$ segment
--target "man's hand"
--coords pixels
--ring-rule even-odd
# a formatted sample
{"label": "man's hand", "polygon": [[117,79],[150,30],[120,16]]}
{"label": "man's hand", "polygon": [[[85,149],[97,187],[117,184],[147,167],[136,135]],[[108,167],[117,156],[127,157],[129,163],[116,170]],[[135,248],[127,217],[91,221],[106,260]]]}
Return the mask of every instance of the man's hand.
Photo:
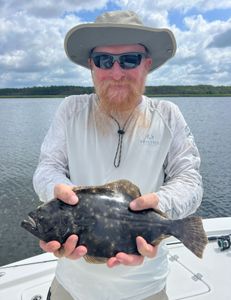
{"label": "man's hand", "polygon": [[75,260],[76,259],[83,257],[87,252],[87,248],[84,246],[80,246],[76,247],[76,245],[78,241],[78,236],[76,235],[72,235],[70,236],[69,236],[65,243],[62,245],[57,241],[51,241],[47,243],[43,241],[40,241],[40,247],[46,252],[52,252],[55,256],[59,258],[64,257]]}
{"label": "man's hand", "polygon": [[[66,257],[70,259],[76,259],[80,258],[86,254],[88,249],[84,246],[80,246],[76,247],[76,246],[78,242],[78,236],[76,235],[72,235],[70,236],[69,236],[65,243],[62,245],[57,241],[51,241],[47,243],[43,241],[40,241],[40,247],[46,252],[51,252],[56,256],[60,258],[61,257]],[[54,194],[55,198],[57,198],[68,204],[73,205],[74,205],[78,203],[78,198],[70,186],[63,184],[59,184],[55,186],[54,190]]]}
{"label": "man's hand", "polygon": [[[157,251],[157,247],[155,247],[147,243],[143,238],[139,236],[139,237],[136,238],[136,242],[138,251],[141,255],[137,255],[127,254],[122,252],[118,253],[115,257],[110,258],[107,262],[108,267],[112,268],[113,267],[117,265],[121,264],[129,266],[134,266],[142,264],[144,260],[144,257],[152,258],[156,256]],[[142,210],[150,208],[156,208],[159,202],[159,200],[156,194],[154,193],[150,193],[152,194],[147,194],[133,200],[130,204],[130,208],[135,211]]]}
{"label": "man's hand", "polygon": [[55,198],[57,198],[68,204],[73,205],[74,205],[78,203],[78,198],[76,194],[72,189],[72,187],[64,184],[57,184],[54,188],[54,194]]}
{"label": "man's hand", "polygon": [[151,194],[146,194],[141,196],[130,202],[130,208],[135,211],[143,210],[146,209],[150,208],[154,209],[157,208],[158,204],[159,204],[159,200],[158,196],[154,193],[149,193]]}

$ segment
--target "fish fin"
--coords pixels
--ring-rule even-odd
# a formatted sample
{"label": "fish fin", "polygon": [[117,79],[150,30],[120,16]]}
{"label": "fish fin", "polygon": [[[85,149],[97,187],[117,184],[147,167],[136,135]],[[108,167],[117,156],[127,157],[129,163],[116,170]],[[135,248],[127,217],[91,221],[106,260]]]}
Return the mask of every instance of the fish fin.
{"label": "fish fin", "polygon": [[107,262],[107,258],[96,257],[85,255],[84,258],[86,262],[94,264],[102,264]]}
{"label": "fish fin", "polygon": [[115,181],[104,185],[103,187],[108,188],[114,190],[120,191],[123,193],[130,195],[134,199],[141,196],[141,194],[139,188],[134,184],[128,180],[124,179],[119,180]]}
{"label": "fish fin", "polygon": [[166,214],[160,210],[156,208],[153,208],[154,211],[163,217],[167,219],[168,219],[168,218],[167,214]]}
{"label": "fish fin", "polygon": [[76,186],[72,187],[72,189],[76,194],[78,191],[85,190],[91,188],[91,186]]}
{"label": "fish fin", "polygon": [[202,259],[203,253],[203,252],[208,241],[207,236],[204,230],[202,220],[200,217],[196,216],[191,216],[181,219],[172,221],[173,223],[171,227],[171,231],[170,233],[178,239],[191,251],[197,256]]}
{"label": "fish fin", "polygon": [[159,245],[162,240],[169,237],[169,235],[161,234],[158,238],[151,242],[152,245],[155,246]]}
{"label": "fish fin", "polygon": [[76,193],[80,192],[81,191],[90,189],[92,192],[95,188],[95,190],[103,189],[115,191],[120,191],[123,193],[129,194],[134,199],[140,196],[141,196],[140,190],[139,189],[136,185],[129,181],[125,179],[120,179],[122,180],[119,180],[107,183],[103,185],[95,186],[77,186],[73,187],[73,191]]}

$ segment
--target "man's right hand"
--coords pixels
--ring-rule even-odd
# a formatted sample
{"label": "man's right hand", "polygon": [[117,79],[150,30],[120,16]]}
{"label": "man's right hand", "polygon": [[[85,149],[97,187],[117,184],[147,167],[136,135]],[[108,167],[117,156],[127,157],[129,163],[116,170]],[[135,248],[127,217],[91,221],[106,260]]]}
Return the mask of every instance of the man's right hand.
{"label": "man's right hand", "polygon": [[[43,241],[40,241],[40,247],[46,252],[51,252],[57,257],[66,257],[70,259],[77,259],[82,257],[87,254],[87,249],[85,246],[81,246],[81,245],[77,247],[76,246],[78,242],[78,236],[73,234],[74,235],[69,236],[65,243],[62,245],[57,241],[51,241],[47,243]],[[78,198],[70,186],[63,184],[59,184],[55,186],[54,191],[54,196],[64,202],[70,205],[74,205],[78,203]]]}

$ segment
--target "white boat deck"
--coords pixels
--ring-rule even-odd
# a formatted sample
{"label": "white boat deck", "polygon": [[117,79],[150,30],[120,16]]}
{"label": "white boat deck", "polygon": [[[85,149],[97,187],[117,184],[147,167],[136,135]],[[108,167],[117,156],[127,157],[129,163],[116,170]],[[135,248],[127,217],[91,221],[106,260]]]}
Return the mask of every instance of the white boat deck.
{"label": "white boat deck", "polygon": [[[231,283],[231,248],[224,251],[221,251],[218,246],[217,241],[209,242],[206,248],[202,259],[198,258],[194,255],[186,248],[181,244],[169,245],[170,274],[168,279],[167,290],[170,300],[186,299],[211,300],[231,300],[231,291],[230,287]],[[214,236],[226,235],[231,234],[231,218],[224,218],[220,219],[215,219],[205,220],[204,225],[206,231],[209,237]]]}
{"label": "white boat deck", "polygon": [[[195,300],[231,300],[231,248],[222,252],[218,246],[216,241],[210,242],[207,246],[202,260],[198,258],[194,255],[180,243],[175,239],[171,238],[167,240],[169,249],[170,272],[167,284],[167,291],[170,300],[190,299]],[[45,300],[51,281],[53,278],[56,265],[56,258],[51,254],[46,253],[1,267],[0,268],[0,300]],[[231,217],[229,218],[221,218],[204,220],[204,226],[208,236],[218,236],[231,234]]]}
{"label": "white boat deck", "polygon": [[56,266],[57,261],[53,255],[48,253],[43,254],[39,255],[11,264],[5,266],[0,268],[0,300],[45,300],[51,281],[54,276],[54,273]]}

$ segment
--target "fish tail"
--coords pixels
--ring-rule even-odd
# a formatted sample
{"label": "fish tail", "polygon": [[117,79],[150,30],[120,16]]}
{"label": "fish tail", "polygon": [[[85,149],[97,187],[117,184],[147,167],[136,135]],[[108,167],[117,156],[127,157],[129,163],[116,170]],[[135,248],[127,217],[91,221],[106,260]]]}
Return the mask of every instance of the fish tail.
{"label": "fish tail", "polygon": [[171,234],[181,241],[188,249],[194,253],[197,257],[202,258],[203,254],[203,252],[208,241],[207,236],[204,230],[202,220],[200,217],[196,216],[191,216],[181,219],[177,220],[173,220],[173,225],[171,229]]}

